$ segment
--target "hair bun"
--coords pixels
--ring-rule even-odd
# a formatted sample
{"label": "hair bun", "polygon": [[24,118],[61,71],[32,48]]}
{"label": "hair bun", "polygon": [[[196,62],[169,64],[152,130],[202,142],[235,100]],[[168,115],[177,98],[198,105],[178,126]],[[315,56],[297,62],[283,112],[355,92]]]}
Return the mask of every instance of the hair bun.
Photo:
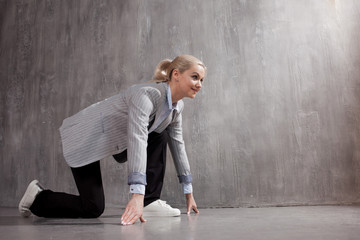
{"label": "hair bun", "polygon": [[171,63],[171,60],[167,59],[163,60],[156,66],[154,73],[154,77],[152,78],[156,81],[164,82],[165,81],[169,81],[168,74],[168,69]]}

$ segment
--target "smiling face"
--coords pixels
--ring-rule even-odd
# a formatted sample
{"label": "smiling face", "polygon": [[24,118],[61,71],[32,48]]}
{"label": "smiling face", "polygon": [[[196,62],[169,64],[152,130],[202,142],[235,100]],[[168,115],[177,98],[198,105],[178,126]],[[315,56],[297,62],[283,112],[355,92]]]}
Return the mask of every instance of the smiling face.
{"label": "smiling face", "polygon": [[172,82],[174,87],[172,89],[173,102],[175,102],[185,97],[194,98],[195,98],[196,94],[200,91],[205,75],[205,69],[201,65],[195,64],[188,69],[181,73],[176,69],[173,70],[171,83]]}

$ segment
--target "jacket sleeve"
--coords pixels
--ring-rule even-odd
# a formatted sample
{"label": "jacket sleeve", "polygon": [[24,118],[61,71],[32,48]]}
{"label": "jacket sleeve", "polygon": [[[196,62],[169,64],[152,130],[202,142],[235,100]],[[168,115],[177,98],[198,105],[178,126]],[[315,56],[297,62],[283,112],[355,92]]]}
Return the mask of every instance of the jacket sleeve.
{"label": "jacket sleeve", "polygon": [[190,167],[187,156],[184,143],[182,131],[182,117],[181,112],[177,113],[172,123],[168,126],[167,131],[169,136],[169,140],[168,142],[169,146],[174,162],[175,167],[177,172],[180,183],[192,183],[192,176],[190,172]]}
{"label": "jacket sleeve", "polygon": [[127,130],[128,134],[127,150],[128,164],[129,169],[128,184],[130,185],[135,184],[139,184],[146,185],[146,171],[147,147],[148,131],[149,117],[154,108],[154,100],[152,95],[145,89],[141,89],[128,97],[128,126]]}

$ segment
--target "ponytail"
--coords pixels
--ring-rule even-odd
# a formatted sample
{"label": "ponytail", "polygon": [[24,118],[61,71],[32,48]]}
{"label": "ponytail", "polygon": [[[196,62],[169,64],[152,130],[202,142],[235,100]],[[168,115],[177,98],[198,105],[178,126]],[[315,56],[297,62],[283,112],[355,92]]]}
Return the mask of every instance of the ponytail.
{"label": "ponytail", "polygon": [[170,80],[169,76],[168,69],[171,63],[171,60],[167,59],[163,60],[157,65],[155,69],[154,74],[153,80],[157,82],[166,82]]}

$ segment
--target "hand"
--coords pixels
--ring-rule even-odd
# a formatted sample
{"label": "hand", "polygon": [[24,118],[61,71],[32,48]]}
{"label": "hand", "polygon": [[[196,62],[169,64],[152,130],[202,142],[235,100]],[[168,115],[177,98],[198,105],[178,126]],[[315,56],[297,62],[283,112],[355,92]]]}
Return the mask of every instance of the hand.
{"label": "hand", "polygon": [[199,211],[198,211],[196,203],[193,197],[193,194],[191,193],[187,194],[186,193],[187,209],[187,214],[189,215],[191,211],[192,208],[195,213],[199,213]]}
{"label": "hand", "polygon": [[140,194],[133,194],[131,199],[128,203],[124,212],[121,217],[121,224],[125,225],[129,225],[133,224],[140,218],[141,223],[142,222],[146,222],[146,220],[142,217],[143,207],[144,195]]}

